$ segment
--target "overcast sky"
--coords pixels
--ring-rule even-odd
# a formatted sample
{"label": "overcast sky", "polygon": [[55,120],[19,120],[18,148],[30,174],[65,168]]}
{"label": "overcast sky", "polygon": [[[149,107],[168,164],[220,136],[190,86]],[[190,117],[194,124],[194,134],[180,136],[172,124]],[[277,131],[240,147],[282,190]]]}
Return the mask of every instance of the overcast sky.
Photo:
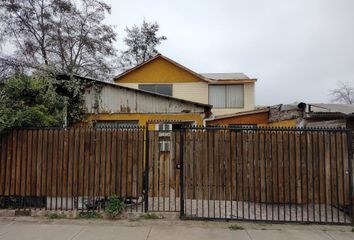
{"label": "overcast sky", "polygon": [[[112,14],[108,18],[109,23],[116,25],[116,29],[121,39],[125,36],[124,27],[135,24],[140,25],[144,18],[148,21],[157,21],[160,25],[160,33],[169,38],[157,49],[163,54],[197,72],[243,72],[250,77],[258,79],[256,86],[256,105],[266,105],[302,101],[316,103],[330,101],[328,94],[329,89],[335,88],[338,81],[354,83],[354,0],[177,0],[173,1],[163,0],[132,0],[126,1],[106,0],[112,7]],[[121,50],[123,46],[120,41],[116,46]]]}

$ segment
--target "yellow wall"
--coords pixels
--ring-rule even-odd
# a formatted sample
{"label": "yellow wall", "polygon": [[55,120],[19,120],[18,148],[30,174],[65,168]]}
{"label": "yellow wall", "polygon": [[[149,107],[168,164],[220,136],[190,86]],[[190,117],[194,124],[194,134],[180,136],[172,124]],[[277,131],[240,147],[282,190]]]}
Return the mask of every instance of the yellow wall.
{"label": "yellow wall", "polygon": [[175,65],[162,58],[156,58],[156,59],[134,70],[123,76],[114,82],[118,83],[163,83],[184,82],[199,82],[203,80],[183,69],[178,67]]}
{"label": "yellow wall", "polygon": [[128,120],[134,121],[132,120],[138,121],[140,126],[145,126],[147,122],[152,120],[161,121],[175,120],[178,121],[178,120],[185,121],[193,121],[198,125],[202,125],[203,123],[203,118],[202,114],[191,113],[179,114],[146,114],[130,113],[132,114],[126,113],[118,113],[114,114],[91,114],[87,117],[88,122],[97,120],[102,121]]}
{"label": "yellow wall", "polygon": [[286,120],[275,122],[270,123],[266,124],[260,124],[257,126],[264,127],[296,127],[296,123],[297,121],[296,119],[292,119],[290,120]]}

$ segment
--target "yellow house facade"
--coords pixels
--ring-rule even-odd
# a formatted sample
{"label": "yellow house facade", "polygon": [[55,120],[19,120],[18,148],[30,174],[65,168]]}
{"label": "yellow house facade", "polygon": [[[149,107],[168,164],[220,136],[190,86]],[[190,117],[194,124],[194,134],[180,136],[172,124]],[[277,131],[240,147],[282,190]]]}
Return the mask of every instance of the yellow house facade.
{"label": "yellow house facade", "polygon": [[176,98],[183,99],[204,104],[208,104],[213,105],[212,112],[215,116],[220,115],[251,110],[255,108],[255,85],[256,79],[252,79],[241,73],[197,73],[185,67],[162,55],[158,55],[153,58],[121,74],[114,78],[115,83],[122,86],[154,92],[171,96]]}

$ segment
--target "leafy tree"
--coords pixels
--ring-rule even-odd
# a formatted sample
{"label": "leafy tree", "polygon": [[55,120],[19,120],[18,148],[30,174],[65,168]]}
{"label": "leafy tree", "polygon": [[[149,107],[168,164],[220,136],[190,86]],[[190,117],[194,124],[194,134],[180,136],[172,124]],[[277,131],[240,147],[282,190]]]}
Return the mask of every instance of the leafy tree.
{"label": "leafy tree", "polygon": [[53,81],[44,76],[36,75],[32,77],[24,75],[15,75],[3,83],[0,88],[0,132],[11,128],[20,127],[38,127],[59,126],[63,125],[65,113],[65,99],[56,92],[52,84]]}
{"label": "leafy tree", "polygon": [[332,98],[332,102],[335,102],[347,104],[354,104],[354,87],[349,84],[350,83],[339,82],[338,84],[338,88],[329,91]]}
{"label": "leafy tree", "polygon": [[8,68],[11,64],[16,63],[22,67],[37,67],[53,72],[63,72],[69,74],[75,74],[93,77],[106,76],[112,69],[108,58],[116,56],[116,51],[112,44],[117,38],[112,26],[103,23],[105,16],[110,13],[110,6],[100,0],[25,0],[2,0],[0,3],[0,30],[2,34],[0,41],[13,45],[15,50],[13,54],[0,56],[0,66],[7,66],[6,70],[0,70],[5,74],[9,72]]}
{"label": "leafy tree", "polygon": [[154,56],[159,53],[156,48],[161,42],[167,39],[165,36],[158,36],[157,33],[159,29],[159,26],[157,22],[149,23],[144,20],[142,25],[139,27],[135,25],[129,29],[128,26],[125,30],[127,34],[126,38],[123,39],[128,48],[127,50],[122,52],[120,62],[120,67],[124,70],[133,67],[146,61]]}

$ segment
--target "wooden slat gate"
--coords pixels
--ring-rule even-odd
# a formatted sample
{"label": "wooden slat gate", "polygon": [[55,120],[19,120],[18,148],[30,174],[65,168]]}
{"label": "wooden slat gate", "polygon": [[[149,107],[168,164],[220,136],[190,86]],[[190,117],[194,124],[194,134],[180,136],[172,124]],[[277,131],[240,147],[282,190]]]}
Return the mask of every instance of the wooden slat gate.
{"label": "wooden slat gate", "polygon": [[353,220],[353,206],[352,173],[351,132],[343,129],[323,129],[239,128],[192,128],[184,128],[181,133],[182,157],[179,161],[183,164],[181,182],[182,199],[181,204],[181,217],[187,219],[226,219],[280,222],[303,222],[320,223],[351,224]]}

